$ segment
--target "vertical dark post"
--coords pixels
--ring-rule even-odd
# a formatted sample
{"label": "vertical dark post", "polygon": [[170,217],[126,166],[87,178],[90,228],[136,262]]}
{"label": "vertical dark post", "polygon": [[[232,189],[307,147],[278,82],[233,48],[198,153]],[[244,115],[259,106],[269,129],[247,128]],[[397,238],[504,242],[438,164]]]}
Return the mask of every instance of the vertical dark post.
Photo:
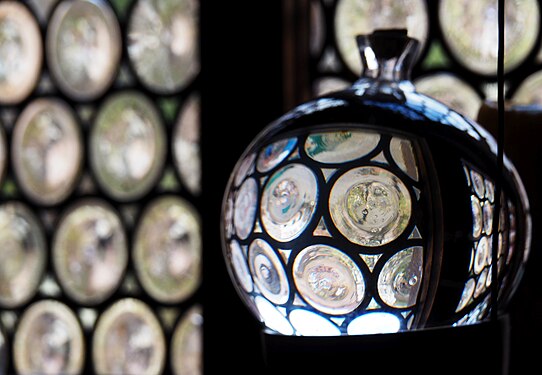
{"label": "vertical dark post", "polygon": [[[504,110],[504,77],[505,27],[505,0],[498,0],[498,44],[497,67],[497,77],[498,81],[497,90],[498,117],[497,136],[498,154],[495,195],[496,197],[493,224],[493,233],[499,233],[499,226],[501,206],[502,184],[502,177],[504,153],[504,135],[505,131]],[[494,234],[492,244],[492,273],[491,300],[492,309],[491,310],[491,319],[496,322],[498,312],[497,303],[499,289],[498,274],[498,236]]]}

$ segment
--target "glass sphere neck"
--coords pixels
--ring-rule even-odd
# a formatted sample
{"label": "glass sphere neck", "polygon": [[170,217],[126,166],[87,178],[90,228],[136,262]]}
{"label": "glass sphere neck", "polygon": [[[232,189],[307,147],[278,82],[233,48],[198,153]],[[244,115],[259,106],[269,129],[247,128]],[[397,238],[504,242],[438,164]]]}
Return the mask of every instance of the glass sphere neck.
{"label": "glass sphere neck", "polygon": [[419,47],[419,43],[414,39],[407,36],[406,30],[401,29],[399,30],[391,29],[389,30],[377,30],[371,34],[367,35],[360,35],[356,38],[360,54],[363,70],[362,68],[361,80],[369,79],[387,82],[394,82],[409,81],[412,68],[416,60]]}

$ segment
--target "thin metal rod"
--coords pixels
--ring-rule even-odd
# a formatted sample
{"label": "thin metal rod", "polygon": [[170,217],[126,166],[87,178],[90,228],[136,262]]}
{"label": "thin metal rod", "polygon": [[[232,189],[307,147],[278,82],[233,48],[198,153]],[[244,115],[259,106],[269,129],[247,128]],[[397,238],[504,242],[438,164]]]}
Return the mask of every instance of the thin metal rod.
{"label": "thin metal rod", "polygon": [[504,63],[505,41],[505,0],[498,0],[498,43],[497,66],[497,82],[498,128],[497,138],[498,152],[498,161],[495,185],[495,206],[493,222],[492,257],[492,275],[491,298],[491,319],[496,322],[498,311],[498,295],[499,291],[498,266],[498,242],[500,214],[501,210],[502,180],[504,161],[505,116],[504,83]]}

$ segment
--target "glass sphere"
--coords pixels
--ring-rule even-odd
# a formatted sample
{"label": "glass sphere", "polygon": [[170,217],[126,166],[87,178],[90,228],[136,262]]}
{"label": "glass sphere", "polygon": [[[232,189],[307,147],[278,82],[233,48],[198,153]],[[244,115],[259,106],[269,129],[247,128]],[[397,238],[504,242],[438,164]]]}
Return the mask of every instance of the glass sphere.
{"label": "glass sphere", "polygon": [[62,303],[51,300],[44,300],[33,304],[23,314],[15,332],[14,345],[14,362],[17,372],[21,374],[77,374],[82,372],[85,358],[84,337],[78,320],[73,311]]}
{"label": "glass sphere", "polygon": [[[362,77],[347,90],[327,94],[295,108],[264,129],[246,150],[235,167],[225,192],[222,219],[223,249],[230,275],[242,299],[270,331],[286,335],[360,335],[479,323],[489,319],[491,308],[504,309],[513,295],[529,252],[531,227],[528,200],[522,183],[512,164],[506,159],[501,177],[497,175],[497,148],[495,140],[480,126],[441,103],[417,92],[408,77],[417,55],[417,42],[406,36],[406,31],[389,30],[358,37],[364,71]],[[493,283],[498,283],[497,306],[490,305]],[[503,180],[501,197],[496,196],[496,182]],[[493,277],[493,267],[498,267],[497,278]]]}

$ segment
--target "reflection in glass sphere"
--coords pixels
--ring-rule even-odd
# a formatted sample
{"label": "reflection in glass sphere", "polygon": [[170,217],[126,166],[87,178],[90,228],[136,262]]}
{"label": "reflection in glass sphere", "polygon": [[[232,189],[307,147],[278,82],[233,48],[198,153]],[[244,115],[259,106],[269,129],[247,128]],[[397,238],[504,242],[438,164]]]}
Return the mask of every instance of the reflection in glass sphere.
{"label": "reflection in glass sphere", "polygon": [[271,144],[264,148],[260,153],[258,157],[256,167],[259,172],[267,172],[271,170],[281,163],[292,151],[295,147],[297,143],[297,138],[291,138],[278,141]]}
{"label": "reflection in glass sphere", "polygon": [[103,301],[110,296],[119,285],[128,261],[127,242],[122,224],[118,216],[109,205],[104,202],[96,200],[89,200],[79,203],[73,207],[64,215],[56,232],[53,242],[53,265],[63,289],[70,297],[83,304],[95,304]]}
{"label": "reflection in glass sphere", "polygon": [[379,167],[360,167],[347,172],[337,180],[331,191],[329,205],[332,219],[339,230],[349,241],[360,245],[373,247],[382,245],[394,240],[403,232],[408,224],[411,214],[411,200],[409,192],[403,182],[390,172]]}
{"label": "reflection in glass sphere", "polygon": [[451,74],[447,73],[437,73],[422,77],[416,80],[415,84],[417,91],[438,100],[458,112],[472,119],[476,119],[482,102],[482,100],[475,90],[466,82]]}
{"label": "reflection in glass sphere", "polygon": [[282,242],[290,241],[298,236],[307,226],[311,220],[316,207],[318,195],[316,176],[310,169],[301,164],[290,164],[276,171],[269,179],[263,191],[260,208],[262,223],[269,235],[275,239]]}
{"label": "reflection in glass sphere", "polygon": [[539,72],[534,73],[525,79],[514,94],[512,100],[514,104],[523,105],[542,105],[542,71],[537,71]]}
{"label": "reflection in glass sphere", "polygon": [[230,262],[236,277],[242,288],[248,293],[252,292],[253,288],[253,283],[252,279],[251,274],[248,267],[246,258],[241,247],[237,241],[233,240],[230,244],[229,249],[230,253],[229,256]]}
{"label": "reflection in glass sphere", "polygon": [[339,336],[340,332],[339,328],[329,320],[315,313],[301,309],[294,309],[289,315],[289,319],[292,325],[298,333],[303,336]]}
{"label": "reflection in glass sphere", "polygon": [[37,84],[41,70],[43,49],[40,30],[36,20],[26,7],[16,1],[2,1],[0,5],[0,103],[13,104],[20,102],[28,96]]}
{"label": "reflection in glass sphere", "polygon": [[47,32],[47,56],[49,68],[57,84],[62,91],[79,100],[91,100],[102,94],[110,85],[113,81],[119,64],[121,50],[120,46],[122,42],[119,25],[114,12],[108,3],[102,0],[75,0],[61,2],[55,9],[49,24]]}
{"label": "reflection in glass sphere", "polygon": [[293,264],[293,277],[296,287],[303,298],[314,307],[323,312],[335,315],[346,314],[357,308],[363,300],[365,293],[365,283],[361,271],[351,258],[341,251],[326,245],[312,245],[301,251],[296,257]]}
{"label": "reflection in glass sphere", "polygon": [[172,365],[175,375],[199,375],[203,374],[202,352],[203,348],[203,320],[202,311],[200,306],[195,306],[185,313],[182,319],[178,324],[173,334],[170,356],[172,359]]}
{"label": "reflection in glass sphere", "polygon": [[201,191],[201,161],[199,141],[200,139],[200,101],[198,96],[193,96],[188,99],[184,106],[181,114],[176,123],[173,138],[173,154],[175,164],[181,178],[185,185],[192,194],[199,195]]}
{"label": "reflection in glass sphere", "polygon": [[380,135],[376,133],[361,131],[344,131],[340,132],[334,132],[311,134],[307,139],[305,143],[305,151],[309,157],[319,162],[332,164],[335,163],[342,163],[360,158],[368,154],[376,148],[380,140]]}
{"label": "reflection in glass sphere", "polygon": [[0,205],[0,305],[10,308],[19,306],[29,300],[35,293],[41,280],[45,268],[46,258],[46,241],[43,231],[37,218],[24,204],[15,202],[8,202]]}
{"label": "reflection in glass sphere", "polygon": [[37,99],[29,104],[19,117],[15,126],[12,139],[12,158],[15,172],[20,184],[20,188],[35,201],[44,204],[55,204],[65,199],[72,191],[80,171],[83,155],[83,148],[79,126],[72,112],[64,102],[56,99]]}
{"label": "reflection in glass sphere", "polygon": [[154,185],[161,174],[166,155],[166,136],[160,116],[150,100],[138,93],[126,92],[113,95],[107,100],[100,110],[90,134],[90,158],[91,166],[101,186],[116,199],[125,200],[137,199],[148,192]]}
{"label": "reflection in glass sphere", "polygon": [[[469,69],[480,74],[493,75],[497,74],[498,21],[497,0],[479,0],[474,3],[469,0],[440,0],[439,9],[439,18],[444,38],[456,58]],[[539,6],[537,0],[516,0],[505,2],[505,38],[504,67],[505,71],[510,71],[522,63],[532,50],[535,45],[540,27],[540,21]]]}
{"label": "reflection in glass sphere", "polygon": [[241,186],[237,193],[234,205],[233,220],[237,235],[242,239],[246,239],[251,232],[254,224],[257,206],[257,199],[258,189],[256,181],[252,178],[248,178]]}
{"label": "reflection in glass sphere", "polygon": [[425,0],[340,0],[337,4],[334,23],[338,49],[347,65],[354,73],[359,74],[361,67],[359,56],[359,50],[355,38],[358,34],[369,34],[377,29],[407,29],[410,36],[420,41],[423,46],[426,42],[428,33],[428,16]]}
{"label": "reflection in glass sphere", "polygon": [[422,284],[423,264],[423,248],[418,246],[405,249],[400,251],[389,259],[381,270],[378,280],[378,289],[380,297],[387,305],[398,308],[412,307],[415,304],[420,286]]}
{"label": "reflection in glass sphere", "polygon": [[159,322],[149,307],[142,302],[131,298],[127,298],[118,301],[103,313],[98,321],[94,332],[93,343],[93,362],[95,371],[102,375],[108,374],[129,375],[157,374],[161,372],[164,366],[166,350],[164,336]]}
{"label": "reflection in glass sphere", "polygon": [[399,317],[393,314],[385,312],[371,312],[360,316],[351,321],[348,327],[348,335],[359,335],[374,334],[393,333],[398,332],[401,328],[401,321]]}
{"label": "reflection in glass sphere", "polygon": [[248,251],[248,262],[252,275],[254,275],[254,281],[264,296],[272,302],[278,304],[283,304],[287,302],[290,293],[288,281],[284,267],[279,258],[270,245],[262,239],[256,239],[251,244]]}
{"label": "reflection in glass sphere", "polygon": [[138,0],[131,15],[128,28],[128,54],[138,76],[145,85],[154,90],[162,92],[174,92],[189,82],[199,70],[198,41],[198,2],[194,0]]}
{"label": "reflection in glass sphere", "polygon": [[14,340],[14,362],[17,372],[21,374],[78,374],[82,372],[85,358],[84,340],[83,333],[76,316],[69,308],[60,302],[49,300],[43,300],[32,305],[24,313],[18,325]]}
{"label": "reflection in glass sphere", "polygon": [[135,235],[134,246],[134,264],[138,277],[146,291],[156,300],[169,303],[182,301],[194,292],[200,283],[201,263],[201,232],[198,214],[190,204],[181,198],[172,196],[164,196],[154,201],[145,209]]}

